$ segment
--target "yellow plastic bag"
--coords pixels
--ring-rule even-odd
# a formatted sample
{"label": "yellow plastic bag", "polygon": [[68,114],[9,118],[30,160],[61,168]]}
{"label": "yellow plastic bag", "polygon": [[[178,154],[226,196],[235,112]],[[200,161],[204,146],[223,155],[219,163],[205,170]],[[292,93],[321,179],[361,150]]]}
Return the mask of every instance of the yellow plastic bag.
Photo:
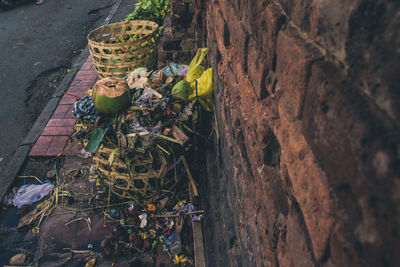
{"label": "yellow plastic bag", "polygon": [[[207,70],[202,73],[201,77],[191,83],[190,85],[193,90],[193,92],[188,98],[189,100],[193,100],[196,96],[201,97],[205,97],[210,96],[213,92],[213,79],[212,68],[208,68]],[[196,88],[196,81],[197,83],[197,91]]]}
{"label": "yellow plastic bag", "polygon": [[197,79],[201,76],[205,69],[204,67],[200,65],[204,59],[208,51],[208,48],[200,48],[197,53],[195,57],[192,60],[189,65],[187,74],[185,78],[185,80],[191,83],[192,82]]}

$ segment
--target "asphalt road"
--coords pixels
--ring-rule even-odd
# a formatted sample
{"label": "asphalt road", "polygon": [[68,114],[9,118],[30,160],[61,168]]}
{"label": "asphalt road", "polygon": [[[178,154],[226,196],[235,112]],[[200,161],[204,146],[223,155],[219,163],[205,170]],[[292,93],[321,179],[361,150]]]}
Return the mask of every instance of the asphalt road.
{"label": "asphalt road", "polygon": [[[89,32],[102,24],[109,13],[116,0],[47,0],[41,5],[35,5],[35,1],[25,0],[19,0],[15,9],[8,11],[0,10],[0,175],[3,173],[14,153],[51,97],[57,86],[87,44],[86,36]],[[124,0],[113,17],[112,22],[120,21],[134,9],[135,0]]]}

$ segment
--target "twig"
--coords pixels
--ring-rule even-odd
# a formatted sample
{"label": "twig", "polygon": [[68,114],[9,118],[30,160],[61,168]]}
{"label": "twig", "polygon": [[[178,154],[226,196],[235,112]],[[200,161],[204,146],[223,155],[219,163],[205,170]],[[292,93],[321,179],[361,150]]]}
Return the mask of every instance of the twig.
{"label": "twig", "polygon": [[173,143],[181,144],[180,142],[173,138],[171,138],[167,136],[159,134],[156,136],[159,137],[168,141],[175,142]]}
{"label": "twig", "polygon": [[43,184],[43,183],[38,177],[34,176],[16,176],[19,178],[32,178],[36,179],[39,183]]}
{"label": "twig", "polygon": [[161,146],[159,144],[155,145],[161,150],[167,154],[169,157],[170,153]]}
{"label": "twig", "polygon": [[73,147],[79,144],[81,142],[78,141],[76,142],[63,150],[63,151],[58,154],[57,157],[61,156],[62,155]]}
{"label": "twig", "polygon": [[[164,215],[152,215],[151,217],[159,218],[163,218],[166,217],[164,218],[174,217],[178,217],[181,215],[179,214],[166,214]],[[196,214],[200,213],[204,213],[204,210],[199,210],[195,211],[184,213],[186,215]]]}
{"label": "twig", "polygon": [[187,162],[184,156],[182,154],[181,158],[185,169],[189,179],[192,187],[193,189],[194,195],[196,196],[200,195],[198,193],[197,187],[193,178],[190,172],[190,170],[188,166]]}
{"label": "twig", "polygon": [[70,248],[63,248],[63,250],[67,250],[73,253],[80,254],[88,254],[94,252],[90,250],[74,250]]}
{"label": "twig", "polygon": [[79,218],[78,218],[64,224],[66,226],[67,226],[72,223],[75,222],[82,220],[85,220],[85,218],[83,217]]}
{"label": "twig", "polygon": [[190,128],[186,125],[184,124],[182,124],[185,129],[192,133],[197,135],[201,137],[203,137],[203,136]]}
{"label": "twig", "polygon": [[88,227],[90,233],[91,231],[91,219],[89,218],[85,218],[85,222],[86,220]]}
{"label": "twig", "polygon": [[131,204],[132,202],[133,201],[128,201],[126,202],[118,203],[107,205],[96,207],[91,208],[77,209],[72,209],[69,211],[64,212],[60,213],[57,213],[57,215],[62,215],[71,213],[75,213],[77,212],[93,210],[98,209],[107,208],[115,206],[127,204]]}

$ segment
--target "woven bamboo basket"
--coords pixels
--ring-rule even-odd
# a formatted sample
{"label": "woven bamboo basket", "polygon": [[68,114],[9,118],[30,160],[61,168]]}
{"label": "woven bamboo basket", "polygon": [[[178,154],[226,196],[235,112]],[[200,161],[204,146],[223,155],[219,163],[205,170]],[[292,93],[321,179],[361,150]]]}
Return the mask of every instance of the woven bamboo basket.
{"label": "woven bamboo basket", "polygon": [[[97,169],[107,178],[105,181],[110,187],[112,193],[122,198],[132,198],[130,191],[135,194],[139,194],[143,197],[149,197],[154,189],[151,182],[152,180],[156,179],[158,185],[162,186],[168,181],[165,181],[167,170],[166,161],[161,154],[157,154],[156,156],[159,162],[159,166],[155,168],[154,163],[155,160],[150,152],[143,155],[136,155],[133,161],[128,163],[121,159],[120,151],[116,153],[115,158],[111,166],[109,164],[108,159],[113,150],[113,148],[101,146],[94,156],[93,159],[96,164]],[[147,171],[141,172],[136,171],[137,167],[144,168]]]}
{"label": "woven bamboo basket", "polygon": [[155,66],[157,57],[157,44],[159,37],[158,30],[159,26],[155,22],[143,20],[133,20],[126,22],[120,22],[106,25],[98,28],[92,31],[88,34],[88,42],[90,53],[92,57],[94,66],[100,78],[115,76],[123,77],[135,69],[135,68],[144,67],[151,69]]}

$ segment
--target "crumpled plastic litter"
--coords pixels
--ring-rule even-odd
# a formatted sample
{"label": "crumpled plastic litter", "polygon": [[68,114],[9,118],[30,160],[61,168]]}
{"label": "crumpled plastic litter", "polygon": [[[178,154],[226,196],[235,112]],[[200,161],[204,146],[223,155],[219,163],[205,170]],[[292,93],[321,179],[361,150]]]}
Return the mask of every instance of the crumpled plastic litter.
{"label": "crumpled plastic litter", "polygon": [[86,151],[83,147],[81,150],[82,157],[83,156],[85,158],[90,158],[91,157],[91,153]]}
{"label": "crumpled plastic litter", "polygon": [[[160,71],[164,72],[164,74],[168,77],[172,76],[173,75],[178,75],[182,77],[183,78],[187,75],[188,69],[188,65],[178,64],[172,62],[168,64],[170,65],[165,67],[160,70],[153,72],[150,78],[152,80],[154,80],[156,78]],[[171,71],[172,68],[172,73]]]}
{"label": "crumpled plastic litter", "polygon": [[[136,106],[155,107],[159,107],[163,110],[167,109],[166,108],[166,102],[168,102],[168,99],[160,97],[161,95],[151,88],[146,87],[143,91],[143,92],[137,99],[134,103]],[[135,92],[135,96],[136,98],[136,94]]]}
{"label": "crumpled plastic litter", "polygon": [[185,80],[191,83],[197,79],[201,77],[202,74],[205,70],[204,66],[201,65],[208,51],[208,48],[199,48],[195,56],[192,60],[189,65],[187,74],[185,78]]}
{"label": "crumpled plastic litter", "polygon": [[117,221],[120,217],[119,211],[116,209],[111,209],[109,213],[109,216],[114,219],[117,219]]}
{"label": "crumpled plastic litter", "polygon": [[40,185],[32,184],[24,185],[20,187],[16,194],[13,202],[15,207],[16,206],[19,208],[23,207],[24,205],[28,205],[36,202],[40,200],[48,194],[54,187],[54,185],[50,183],[45,183]]}
{"label": "crumpled plastic litter", "polygon": [[133,89],[134,88],[143,88],[146,83],[147,83],[148,79],[147,77],[148,73],[147,69],[143,67],[144,68],[139,68],[132,72],[127,76],[126,80],[128,84],[129,88]]}
{"label": "crumpled plastic litter", "polygon": [[147,76],[148,71],[147,68],[143,67],[141,67],[136,69],[127,76],[134,75],[139,75],[141,77]]}
{"label": "crumpled plastic litter", "polygon": [[4,196],[3,201],[2,200],[3,205],[7,206],[11,206],[13,205],[13,201],[18,190],[18,188],[17,187],[13,187],[10,192],[6,195]]}
{"label": "crumpled plastic litter", "polygon": [[[192,212],[197,210],[197,209],[193,204],[189,203],[188,204],[184,204],[177,207],[177,210],[172,211],[162,212],[162,214],[166,215],[170,215],[183,213],[187,213]],[[200,221],[202,217],[202,214],[189,214],[190,218],[191,216],[192,221]]]}
{"label": "crumpled plastic litter", "polygon": [[148,214],[144,213],[138,216],[141,221],[140,226],[141,228],[145,228],[147,225],[147,215]]}
{"label": "crumpled plastic litter", "polygon": [[195,100],[193,100],[193,101],[186,105],[184,109],[179,113],[178,117],[179,121],[185,121],[189,120],[189,119],[193,112],[193,106],[195,102]]}
{"label": "crumpled plastic litter", "polygon": [[160,131],[161,125],[156,124],[155,126],[148,127],[141,125],[137,118],[135,117],[129,122],[128,127],[130,133],[134,133],[141,134],[143,138],[146,138],[146,136],[151,139],[153,137],[154,137],[160,133]]}
{"label": "crumpled plastic litter", "polygon": [[166,242],[168,246],[170,252],[173,256],[177,255],[182,252],[182,243],[180,235],[181,234],[175,231],[166,239]]}
{"label": "crumpled plastic litter", "polygon": [[[189,100],[191,100],[197,97],[209,97],[212,95],[213,91],[213,79],[212,68],[208,68],[206,71],[202,72],[201,76],[197,79],[191,83],[191,87],[193,90],[193,94],[188,96]],[[197,85],[197,90],[196,88]]]}
{"label": "crumpled plastic litter", "polygon": [[86,95],[81,98],[76,100],[73,107],[72,112],[73,114],[76,118],[84,120],[84,121],[93,123],[97,117],[97,112],[96,110],[91,96]]}
{"label": "crumpled plastic litter", "polygon": [[128,210],[132,212],[135,208],[135,205],[133,204],[131,204],[128,209]]}
{"label": "crumpled plastic litter", "polygon": [[[193,204],[189,203],[180,207],[179,208],[178,213],[187,213],[191,212],[196,211],[196,207]],[[190,214],[189,216],[191,217],[192,221],[200,221],[202,217],[202,214]]]}

